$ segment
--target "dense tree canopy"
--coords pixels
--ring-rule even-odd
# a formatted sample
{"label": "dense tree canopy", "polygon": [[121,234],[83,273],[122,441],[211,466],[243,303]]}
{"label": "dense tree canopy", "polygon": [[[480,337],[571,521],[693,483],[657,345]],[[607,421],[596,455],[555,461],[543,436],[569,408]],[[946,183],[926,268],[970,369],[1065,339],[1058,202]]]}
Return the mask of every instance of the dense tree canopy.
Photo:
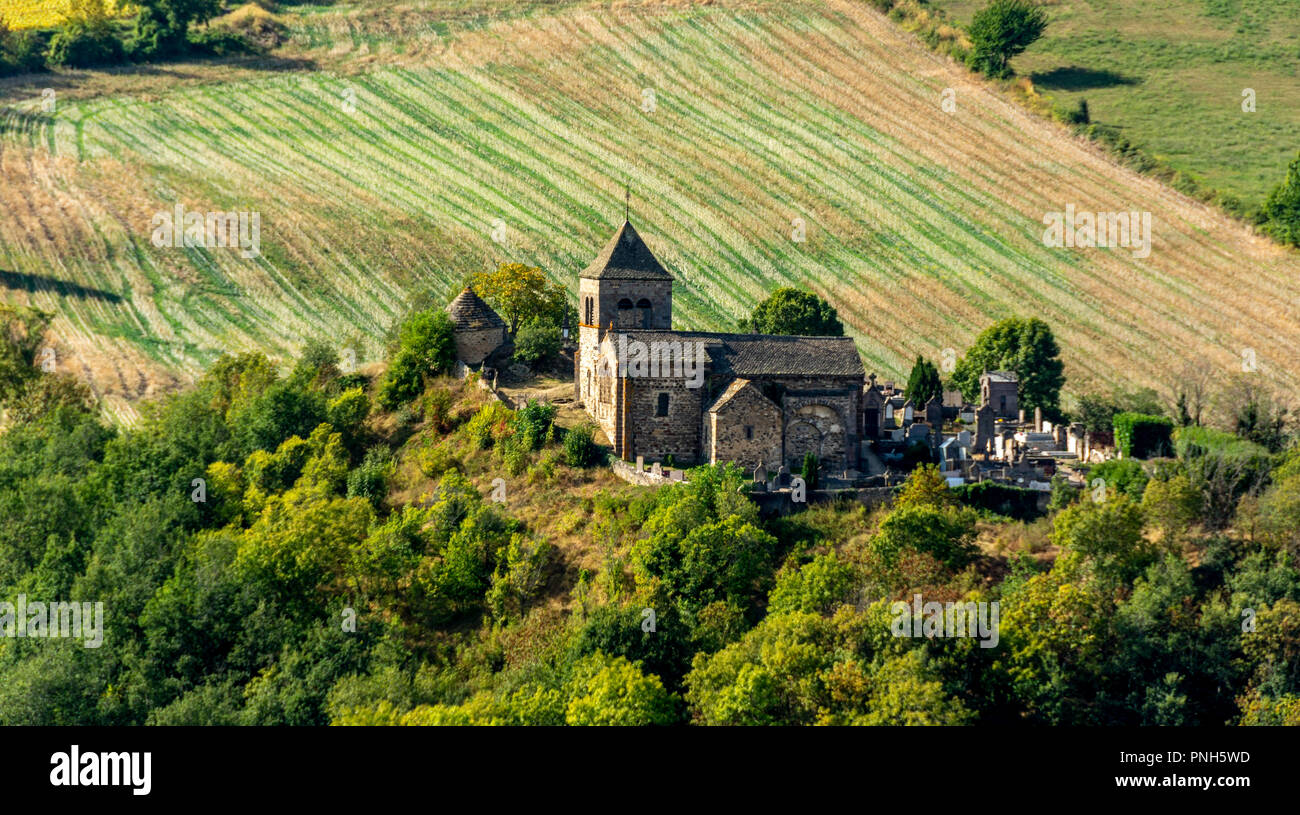
{"label": "dense tree canopy", "polygon": [[754,333],[816,336],[843,336],[843,326],[834,307],[814,293],[790,287],[783,287],[778,289],[757,305],[749,318],[740,322],[740,330]]}
{"label": "dense tree canopy", "polygon": [[1009,371],[1017,374],[1019,405],[1028,411],[1041,407],[1045,416],[1055,421],[1060,415],[1060,394],[1064,381],[1064,366],[1060,358],[1060,350],[1049,325],[1036,318],[1006,318],[983,331],[956,365],[953,380],[969,403],[978,404],[981,375],[987,371]]}

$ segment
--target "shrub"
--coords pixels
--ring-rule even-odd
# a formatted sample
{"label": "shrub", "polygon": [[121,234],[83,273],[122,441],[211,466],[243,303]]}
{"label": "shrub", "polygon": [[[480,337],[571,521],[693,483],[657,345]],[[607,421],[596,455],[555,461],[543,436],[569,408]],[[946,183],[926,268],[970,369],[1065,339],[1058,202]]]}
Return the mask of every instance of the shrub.
{"label": "shrub", "polygon": [[1126,495],[1135,501],[1141,500],[1149,478],[1140,462],[1133,459],[1112,459],[1092,468],[1089,474],[1090,483],[1097,478],[1104,479],[1108,493],[1115,492]]}
{"label": "shrub", "polygon": [[512,422],[515,433],[528,450],[540,449],[553,435],[552,426],[556,411],[555,406],[544,402],[530,400],[515,413]]}
{"label": "shrub", "polygon": [[1172,420],[1162,417],[1130,412],[1116,414],[1113,420],[1116,445],[1124,456],[1143,459],[1147,458],[1173,455],[1173,446],[1171,439],[1173,428]]}
{"label": "shrub", "polygon": [[870,541],[870,550],[890,567],[897,562],[899,556],[910,550],[931,555],[951,569],[959,569],[971,560],[978,551],[974,543],[975,529],[975,517],[971,509],[937,508],[930,506],[907,506],[892,510],[881,523],[878,533]]}
{"label": "shrub", "polygon": [[593,428],[589,425],[582,425],[568,430],[563,438],[565,463],[572,467],[588,467],[595,463],[598,451],[594,439]]}
{"label": "shrub", "polygon": [[511,421],[513,414],[507,407],[499,402],[492,402],[481,408],[466,424],[464,430],[472,446],[477,449],[486,449],[507,437],[511,432]]}
{"label": "shrub", "polygon": [[125,54],[122,42],[110,28],[71,23],[52,37],[46,57],[51,64],[79,68],[118,63],[124,60]]}
{"label": "shrub", "polygon": [[391,410],[416,398],[423,391],[426,378],[449,372],[455,362],[454,326],[446,313],[440,309],[415,313],[403,323],[398,332],[397,349],[380,384],[378,400],[383,407]]}
{"label": "shrub", "polygon": [[41,71],[46,68],[46,54],[47,46],[42,36],[36,31],[10,32],[0,19],[0,76]]}
{"label": "shrub", "polygon": [[805,482],[808,490],[813,490],[817,489],[817,478],[819,466],[819,462],[817,456],[809,450],[804,457],[801,466],[800,475]]}
{"label": "shrub", "polygon": [[559,328],[547,321],[535,318],[524,324],[515,337],[515,359],[529,365],[533,365],[550,359],[557,355],[561,347],[562,340]]}
{"label": "shrub", "polygon": [[349,498],[356,497],[367,498],[376,509],[381,507],[387,494],[387,485],[395,470],[395,464],[391,453],[387,448],[377,447],[369,450],[361,464],[350,472],[347,478],[347,494]]}
{"label": "shrub", "polygon": [[221,57],[232,55],[256,53],[257,48],[243,36],[236,32],[227,30],[210,28],[194,32],[189,35],[189,43],[191,51]]}
{"label": "shrub", "polygon": [[1261,209],[1264,231],[1279,242],[1300,247],[1300,154],[1289,164],[1287,176],[1269,195]]}
{"label": "shrub", "polygon": [[952,492],[961,503],[974,508],[986,510],[1021,521],[1031,521],[1040,514],[1038,509],[1039,491],[1009,486],[990,481],[985,481],[952,488]]}
{"label": "shrub", "polygon": [[1067,124],[1078,125],[1085,125],[1091,122],[1089,109],[1086,99],[1081,98],[1076,107],[1067,110],[1063,113],[1062,118]]}

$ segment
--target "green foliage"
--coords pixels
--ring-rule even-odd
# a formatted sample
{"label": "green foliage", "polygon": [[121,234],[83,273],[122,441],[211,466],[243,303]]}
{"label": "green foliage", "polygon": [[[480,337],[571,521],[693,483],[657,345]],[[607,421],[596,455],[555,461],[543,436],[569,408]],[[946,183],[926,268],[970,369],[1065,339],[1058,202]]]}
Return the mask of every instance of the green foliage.
{"label": "green foliage", "polygon": [[493,401],[482,407],[464,426],[464,432],[471,446],[476,449],[486,449],[507,437],[511,431],[514,413],[502,403]]}
{"label": "green foliage", "polygon": [[1011,75],[1010,59],[1021,53],[1041,36],[1047,25],[1046,15],[1042,8],[1029,0],[991,0],[987,6],[975,14],[968,32],[974,46],[969,59],[972,66],[994,78],[1003,78]]}
{"label": "green foliage", "polygon": [[954,495],[949,488],[937,465],[925,464],[911,471],[899,492],[894,504],[897,509],[916,506],[940,509],[952,506]]}
{"label": "green foliage", "polygon": [[347,497],[352,498],[363,498],[369,501],[376,510],[381,509],[387,496],[388,485],[394,474],[396,467],[391,452],[381,446],[368,450],[361,464],[347,475]]}
{"label": "green foliage", "polygon": [[950,569],[959,569],[971,560],[977,550],[973,542],[975,535],[975,513],[967,508],[939,508],[921,505],[895,507],[882,521],[877,534],[872,537],[869,544],[871,551],[887,565],[894,565],[905,552],[917,552],[929,554]]}
{"label": "green foliage", "polygon": [[1018,377],[1018,400],[1021,407],[1030,412],[1041,406],[1045,417],[1055,421],[1060,417],[1059,403],[1061,387],[1064,383],[1064,369],[1057,343],[1049,326],[1037,318],[1006,318],[982,332],[956,365],[953,380],[969,403],[979,403],[979,379],[984,372],[1001,370],[1015,372]]}
{"label": "green foliage", "polygon": [[777,575],[776,584],[769,597],[769,614],[793,612],[831,614],[839,605],[850,602],[855,589],[856,571],[852,566],[839,558],[833,551],[816,557],[810,562],[796,569],[788,566]]}
{"label": "green foliage", "polygon": [[834,307],[814,293],[782,286],[757,305],[749,319],[740,322],[740,331],[757,333],[814,336],[843,336],[843,326]]}
{"label": "green foliage", "polygon": [[676,486],[662,498],[643,526],[644,536],[633,545],[632,562],[640,585],[656,583],[669,599],[694,612],[718,600],[746,607],[762,589],[761,580],[776,549],[776,540],[759,526],[755,506],[738,491],[745,479],[741,470],[730,464],[724,467],[701,467],[690,471],[690,482]]}
{"label": "green foliage", "polygon": [[1261,208],[1262,226],[1263,231],[1282,243],[1300,247],[1300,153],[1288,166],[1286,178],[1271,191]]}
{"label": "green foliage", "polygon": [[1118,390],[1107,396],[1090,393],[1082,394],[1077,401],[1077,409],[1074,420],[1083,424],[1085,429],[1091,432],[1112,432],[1115,414],[1131,412],[1158,416],[1164,414],[1158,396],[1154,390],[1147,388],[1132,391]]}
{"label": "green foliage", "polygon": [[1141,501],[1149,478],[1141,462],[1131,458],[1109,460],[1095,466],[1088,472],[1089,484],[1099,478],[1104,481],[1108,495],[1117,493],[1125,495],[1135,501]]}
{"label": "green foliage", "polygon": [[599,451],[594,440],[594,428],[589,425],[580,425],[569,429],[565,433],[563,443],[565,463],[572,467],[589,467],[597,462]]}
{"label": "green foliage", "polygon": [[514,413],[512,424],[514,433],[529,450],[538,450],[549,439],[557,408],[552,404],[535,400],[527,400],[524,406]]}
{"label": "green foliage", "polygon": [[918,355],[908,379],[905,393],[916,408],[921,409],[933,398],[942,398],[943,389],[938,368],[932,363]]}
{"label": "green foliage", "polygon": [[39,369],[33,366],[53,314],[28,307],[0,304],[0,405],[6,405],[25,391],[29,383],[37,377]]}
{"label": "green foliage", "polygon": [[1126,412],[1116,414],[1113,419],[1116,446],[1124,456],[1141,459],[1173,455],[1172,435],[1173,429],[1173,422],[1165,417]]}
{"label": "green foliage", "polygon": [[1121,582],[1130,582],[1158,558],[1159,552],[1143,535],[1144,519],[1140,505],[1122,493],[1099,502],[1083,501],[1064,510],[1055,517],[1052,542],[1066,552],[1075,553],[1092,565],[1097,573],[1108,575]]}
{"label": "green foliage", "polygon": [[595,655],[577,664],[568,688],[570,700],[565,711],[565,723],[574,726],[628,726],[671,725],[680,719],[674,699],[664,688],[658,677],[642,673],[639,666],[621,657],[608,658],[603,655]]}
{"label": "green foliage", "polygon": [[804,480],[808,490],[814,490],[818,488],[818,482],[819,462],[817,457],[813,452],[807,451],[801,463],[800,470],[800,477]]}
{"label": "green foliage", "polygon": [[455,361],[454,327],[448,315],[439,309],[414,313],[399,328],[395,352],[379,385],[378,402],[386,408],[392,409],[411,401],[423,393],[427,378],[450,372]]}
{"label": "green foliage", "polygon": [[42,71],[46,66],[46,44],[40,32],[33,30],[17,32],[10,31],[6,26],[3,19],[0,19],[0,76]]}
{"label": "green foliage", "polygon": [[1230,521],[1236,505],[1243,496],[1256,494],[1264,488],[1274,461],[1267,449],[1229,433],[1201,427],[1186,427],[1178,429],[1174,442],[1177,455],[1185,466],[1190,485],[1199,498],[1203,522],[1211,529],[1222,529]]}
{"label": "green foliage", "polygon": [[51,39],[47,53],[48,62],[53,65],[81,68],[113,64],[123,61],[124,51],[122,42],[111,29],[97,29],[77,24],[70,24],[59,31]]}
{"label": "green foliage", "polygon": [[699,647],[691,624],[671,605],[653,609],[655,620],[654,631],[648,630],[648,618],[638,604],[624,606],[612,605],[598,607],[593,610],[575,636],[572,645],[572,658],[577,659],[598,653],[621,657],[640,665],[649,673],[659,676],[670,689],[677,689],[690,667],[692,657]]}
{"label": "green foliage", "polygon": [[133,57],[144,60],[163,58],[178,55],[186,49],[190,29],[193,24],[205,22],[219,13],[221,6],[220,0],[135,0],[140,9],[130,47]]}
{"label": "green foliage", "polygon": [[953,496],[961,503],[972,508],[983,510],[1020,521],[1029,521],[1041,515],[1038,505],[1039,491],[1015,487],[991,481],[963,484],[952,489]]}
{"label": "green foliage", "polygon": [[528,365],[533,365],[553,359],[560,351],[562,340],[560,327],[540,318],[534,318],[523,324],[516,336],[514,358]]}

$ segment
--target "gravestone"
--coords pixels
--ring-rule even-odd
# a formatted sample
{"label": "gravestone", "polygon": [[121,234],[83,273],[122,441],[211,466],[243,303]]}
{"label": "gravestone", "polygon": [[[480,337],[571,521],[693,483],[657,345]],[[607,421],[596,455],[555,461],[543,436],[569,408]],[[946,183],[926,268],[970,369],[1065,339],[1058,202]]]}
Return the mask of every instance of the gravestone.
{"label": "gravestone", "polygon": [[644,471],[644,456],[638,455],[635,460],[636,472],[640,473]]}

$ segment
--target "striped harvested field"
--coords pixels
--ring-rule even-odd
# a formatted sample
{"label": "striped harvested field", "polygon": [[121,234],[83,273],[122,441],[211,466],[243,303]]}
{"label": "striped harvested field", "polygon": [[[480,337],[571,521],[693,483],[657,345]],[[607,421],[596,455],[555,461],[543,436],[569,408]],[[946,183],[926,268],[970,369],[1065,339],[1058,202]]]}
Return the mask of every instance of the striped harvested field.
{"label": "striped harvested field", "polygon": [[[0,297],[56,310],[61,355],[119,407],[193,374],[224,351],[259,348],[285,356],[313,335],[333,339],[377,337],[419,290],[448,296],[469,274],[512,259],[540,266],[568,287],[622,219],[625,180],[632,188],[632,220],[677,280],[677,327],[727,329],[775,286],[793,284],[817,290],[838,308],[871,369],[886,377],[905,376],[915,355],[963,349],[990,321],[1013,314],[1039,316],[1055,327],[1073,390],[1096,384],[1161,384],[1188,359],[1231,373],[1251,348],[1263,376],[1291,390],[1300,384],[1300,259],[1203,205],[1121,167],[1052,123],[1033,117],[926,49],[861,2],[814,2],[585,6],[497,20],[451,36],[429,31],[418,58],[375,60],[364,73],[282,72],[249,81],[184,85],[159,95],[71,101],[46,114],[37,100],[3,110],[0,143]],[[1154,228],[1150,256],[1138,259],[1130,249],[1045,248],[1043,216],[1072,204],[1077,211],[1150,211]],[[153,246],[151,219],[180,203],[187,210],[260,212],[261,255],[248,259],[233,250]],[[956,111],[940,109],[946,88],[955,91]],[[332,50],[352,48],[346,32]]]}

